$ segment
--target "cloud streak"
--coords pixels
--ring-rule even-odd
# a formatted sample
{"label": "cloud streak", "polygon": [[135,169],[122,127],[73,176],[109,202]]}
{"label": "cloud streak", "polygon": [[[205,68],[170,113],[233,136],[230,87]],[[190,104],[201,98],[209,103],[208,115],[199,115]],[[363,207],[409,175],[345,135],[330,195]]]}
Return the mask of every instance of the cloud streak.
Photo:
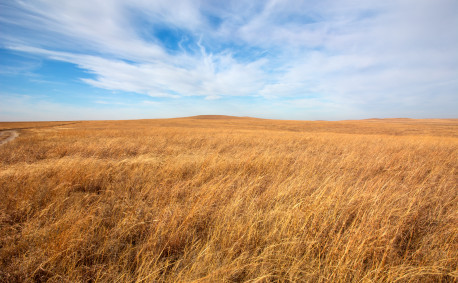
{"label": "cloud streak", "polygon": [[[338,1],[244,1],[225,3],[202,1],[177,1],[172,5],[166,1],[50,1],[38,0],[34,1],[5,1],[0,13],[0,24],[6,28],[1,41],[3,48],[74,64],[91,74],[92,78],[80,78],[83,82],[94,87],[116,91],[134,92],[154,97],[177,99],[185,97],[200,97],[211,99],[226,97],[249,97],[296,102],[322,109],[333,105],[334,111],[353,109],[360,111],[376,108],[381,113],[389,107],[423,109],[433,101],[435,107],[455,105],[458,109],[457,95],[458,87],[458,31],[453,27],[458,26],[458,2],[451,0],[427,1],[385,1],[378,3],[354,0]],[[434,116],[435,111],[421,112]],[[457,116],[452,110],[447,116]]]}

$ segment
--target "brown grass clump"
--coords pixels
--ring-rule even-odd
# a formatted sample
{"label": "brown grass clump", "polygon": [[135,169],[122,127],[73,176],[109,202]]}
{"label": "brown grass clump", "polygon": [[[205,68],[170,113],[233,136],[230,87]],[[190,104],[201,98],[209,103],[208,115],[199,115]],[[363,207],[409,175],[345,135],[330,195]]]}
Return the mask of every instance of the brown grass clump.
{"label": "brown grass clump", "polygon": [[457,188],[458,120],[382,120],[322,122],[281,121],[245,118],[194,117],[189,118],[154,120],[81,122],[70,125],[23,129],[19,138],[0,147],[0,282],[346,282],[455,282],[458,278],[458,192]]}

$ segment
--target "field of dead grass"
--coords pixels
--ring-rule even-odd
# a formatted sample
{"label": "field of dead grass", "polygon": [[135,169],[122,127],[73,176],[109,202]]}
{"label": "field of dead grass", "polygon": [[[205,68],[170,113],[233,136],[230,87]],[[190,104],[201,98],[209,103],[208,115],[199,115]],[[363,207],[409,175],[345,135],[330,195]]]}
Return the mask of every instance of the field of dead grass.
{"label": "field of dead grass", "polygon": [[[176,119],[121,121],[85,121],[72,124],[35,124],[22,130],[18,138],[0,147],[0,282],[319,282],[456,282],[458,255],[458,120],[421,120],[399,119],[327,122],[284,121],[208,116]],[[0,129],[8,129],[12,126],[0,123]]]}

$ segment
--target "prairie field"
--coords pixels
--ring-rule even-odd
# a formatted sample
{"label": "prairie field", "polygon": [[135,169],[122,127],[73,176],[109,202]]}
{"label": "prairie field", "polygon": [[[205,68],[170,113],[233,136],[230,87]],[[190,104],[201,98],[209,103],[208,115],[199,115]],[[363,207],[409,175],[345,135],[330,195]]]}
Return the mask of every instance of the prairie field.
{"label": "prairie field", "polygon": [[0,130],[18,130],[19,137],[0,146],[0,282],[458,282],[458,119],[375,119],[355,121],[288,121],[222,116],[199,116],[187,118],[146,120],[27,123],[0,123]]}

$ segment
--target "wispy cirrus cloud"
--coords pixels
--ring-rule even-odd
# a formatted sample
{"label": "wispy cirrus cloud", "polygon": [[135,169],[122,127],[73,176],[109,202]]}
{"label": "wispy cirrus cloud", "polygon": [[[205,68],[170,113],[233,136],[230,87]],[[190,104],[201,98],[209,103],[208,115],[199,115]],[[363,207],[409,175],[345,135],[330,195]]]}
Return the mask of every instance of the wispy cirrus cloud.
{"label": "wispy cirrus cloud", "polygon": [[[34,1],[7,1],[1,4],[0,22],[5,31],[1,41],[3,48],[74,64],[92,76],[80,79],[87,85],[107,90],[133,92],[159,98],[179,99],[185,97],[200,97],[211,99],[226,97],[262,98],[266,101],[278,100],[295,102],[308,103],[319,111],[330,107],[344,116],[352,109],[364,116],[374,111],[390,113],[389,108],[399,110],[391,115],[402,115],[403,108],[410,116],[414,109],[423,109],[421,115],[435,116],[444,112],[426,109],[428,105],[449,109],[446,116],[456,116],[452,106],[458,107],[457,93],[458,89],[458,33],[454,27],[458,25],[458,2],[451,0],[427,1],[394,1],[372,2],[355,0],[337,1],[232,1],[225,3],[202,1],[174,1],[173,5],[166,1],[50,1],[38,0]],[[285,107],[285,119],[289,111]]]}

